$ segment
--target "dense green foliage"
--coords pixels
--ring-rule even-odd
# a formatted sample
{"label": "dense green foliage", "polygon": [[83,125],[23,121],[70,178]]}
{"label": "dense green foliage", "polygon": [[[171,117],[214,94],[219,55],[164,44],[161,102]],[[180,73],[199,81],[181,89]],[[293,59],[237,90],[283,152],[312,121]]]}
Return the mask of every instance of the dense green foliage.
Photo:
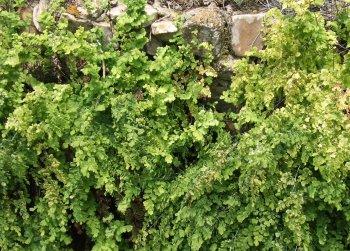
{"label": "dense green foliage", "polygon": [[[148,57],[143,49],[148,37],[143,25],[146,20],[143,10],[144,0],[127,0],[128,12],[117,21],[111,44],[104,43],[101,31],[94,29],[87,31],[81,28],[74,32],[69,31],[67,21],[46,13],[42,18],[43,34],[26,33],[29,23],[20,19],[15,3],[5,3],[0,15],[0,249],[5,250],[63,250],[68,249],[121,250],[132,249],[155,250],[246,250],[250,249],[275,250],[344,250],[350,248],[350,136],[349,109],[350,93],[346,86],[350,84],[349,29],[349,16],[344,14],[328,25],[319,13],[309,12],[307,1],[284,1],[285,6],[294,10],[294,15],[282,15],[279,10],[271,10],[266,22],[266,50],[254,52],[234,65],[234,75],[230,89],[221,98],[235,108],[225,114],[216,112],[210,100],[210,86],[216,75],[210,65],[210,55],[198,60],[192,53],[192,44],[185,43],[179,35],[153,58]],[[236,127],[228,131],[224,125],[230,119]],[[339,53],[338,43],[346,48]]]}

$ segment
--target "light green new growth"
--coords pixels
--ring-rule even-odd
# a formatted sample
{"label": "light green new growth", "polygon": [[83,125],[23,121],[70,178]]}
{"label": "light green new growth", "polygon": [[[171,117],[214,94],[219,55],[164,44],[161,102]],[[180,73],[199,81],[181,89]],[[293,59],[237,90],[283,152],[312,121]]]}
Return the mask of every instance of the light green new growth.
{"label": "light green new growth", "polygon": [[[88,250],[344,250],[350,249],[350,191],[349,187],[350,157],[349,93],[350,73],[349,42],[350,18],[347,10],[330,24],[317,12],[311,12],[307,1],[284,1],[285,6],[294,9],[294,15],[282,15],[280,10],[271,9],[265,22],[265,50],[255,51],[235,64],[231,87],[223,93],[222,99],[236,108],[223,113],[216,112],[210,102],[210,87],[214,77],[209,54],[199,60],[193,54],[193,45],[176,36],[167,46],[160,48],[154,58],[149,58],[144,51],[147,35],[143,25],[147,18],[143,12],[145,0],[127,0],[128,12],[118,19],[111,44],[103,44],[103,34],[98,29],[69,31],[67,19],[56,20],[49,14],[42,16],[43,33],[37,34],[25,32],[29,23],[20,19],[17,5],[9,1],[1,2],[0,27],[0,250],[78,250],[77,244]],[[228,119],[235,124],[234,130],[228,131],[224,124]],[[346,48],[339,53],[340,45]]]}

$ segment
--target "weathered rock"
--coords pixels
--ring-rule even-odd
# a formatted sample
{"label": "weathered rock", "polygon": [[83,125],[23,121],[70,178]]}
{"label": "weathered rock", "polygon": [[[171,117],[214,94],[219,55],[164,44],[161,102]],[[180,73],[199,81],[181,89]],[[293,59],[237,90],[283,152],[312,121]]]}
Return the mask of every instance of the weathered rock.
{"label": "weathered rock", "polygon": [[119,0],[110,0],[109,2],[110,6],[114,7],[118,5],[119,4]]}
{"label": "weathered rock", "polygon": [[48,10],[49,6],[49,0],[40,0],[38,4],[34,6],[33,11],[33,23],[36,29],[41,32],[42,31],[42,27],[40,25],[39,21],[41,14],[42,14]]}
{"label": "weathered rock", "polygon": [[213,82],[210,87],[211,93],[211,101],[213,101],[217,102],[216,106],[216,110],[220,112],[225,112],[233,108],[233,106],[225,102],[220,98],[223,92],[229,89],[230,86],[232,81],[233,72],[233,68],[234,64],[238,59],[233,57],[232,55],[222,55],[214,64],[214,68],[217,72],[217,76],[213,81]]}
{"label": "weathered rock", "polygon": [[[116,19],[125,13],[126,13],[127,9],[127,7],[125,4],[121,3],[117,6],[112,8],[111,8],[109,12],[109,15],[112,20],[115,19]],[[147,22],[143,25],[148,26],[156,20],[158,16],[158,11],[152,6],[148,4],[146,4],[144,9],[146,13],[146,14],[149,18],[148,22]]]}
{"label": "weathered rock", "polygon": [[37,31],[36,27],[34,25],[32,18],[33,12],[33,8],[29,6],[21,8],[18,10],[20,15],[21,20],[31,20],[31,22],[26,30],[27,32],[32,33],[36,33]]}
{"label": "weathered rock", "polygon": [[[108,0],[91,0],[89,8],[87,7],[89,14],[90,17],[96,20],[99,16],[100,17],[107,8],[108,6]],[[86,2],[88,1],[83,1]]]}
{"label": "weathered rock", "polygon": [[163,41],[166,41],[170,39],[178,30],[176,26],[172,21],[165,19],[157,21],[151,24],[151,33],[159,39]]}
{"label": "weathered rock", "polygon": [[109,20],[108,15],[107,17],[107,13],[102,13],[100,17],[99,17],[94,21],[99,22],[105,22]]}
{"label": "weathered rock", "polygon": [[156,20],[158,16],[158,12],[155,8],[148,4],[146,4],[145,9],[146,14],[149,18],[148,22],[144,25],[147,26],[151,24]]}
{"label": "weathered rock", "polygon": [[226,3],[232,2],[235,1],[239,1],[237,0],[191,0],[154,0],[154,2],[159,2],[163,4],[163,5],[167,5],[169,8],[179,10],[187,10],[193,8],[210,5],[210,4],[223,5]]}
{"label": "weathered rock", "polygon": [[227,103],[221,99],[221,97],[224,91],[226,91],[230,88],[231,82],[231,80],[218,78],[215,78],[210,86],[211,98],[211,102],[217,102],[215,107],[218,112],[225,112],[229,110],[232,106],[232,105]]}
{"label": "weathered rock", "polygon": [[146,50],[147,54],[148,54],[152,56],[156,55],[157,49],[162,46],[162,42],[153,36],[152,36],[151,40],[146,44]]}
{"label": "weathered rock", "polygon": [[94,22],[91,24],[95,27],[99,28],[103,31],[104,35],[105,42],[110,42],[110,39],[111,41],[113,35],[112,30],[110,23],[106,22]]}
{"label": "weathered rock", "polygon": [[72,4],[68,5],[67,12],[79,18],[84,19],[88,19],[92,21],[102,20],[101,15],[104,15],[106,10],[108,6],[108,1],[106,0],[91,0],[87,1],[81,0],[74,0]]}
{"label": "weathered rock", "polygon": [[236,15],[232,16],[231,37],[231,47],[236,56],[244,56],[246,52],[255,47],[258,49],[263,49],[262,33],[261,35],[262,27],[262,21],[265,13],[259,13],[257,14],[250,14]]}
{"label": "weathered rock", "polygon": [[190,40],[193,38],[193,31],[197,30],[196,38],[201,42],[207,42],[213,45],[213,53],[216,58],[222,53],[225,41],[225,18],[222,12],[218,7],[214,6],[210,6],[208,7],[202,7],[194,9],[189,11],[184,14],[185,21],[184,26],[184,35],[185,39]]}
{"label": "weathered rock", "polygon": [[112,20],[117,18],[124,14],[127,10],[127,6],[124,4],[118,4],[118,6],[111,8],[109,12],[109,15]]}
{"label": "weathered rock", "polygon": [[19,8],[18,12],[19,12],[21,20],[26,20],[32,17],[33,11],[33,9],[29,6],[27,7],[25,7]]}
{"label": "weathered rock", "polygon": [[100,28],[103,32],[104,34],[104,38],[105,42],[109,42],[113,36],[111,24],[108,22],[97,22],[86,19],[75,17],[75,16],[68,13],[63,13],[62,16],[66,18],[67,18],[69,27],[70,30],[74,32],[75,31],[80,27],[84,27],[86,29],[90,29],[94,27]]}
{"label": "weathered rock", "polygon": [[77,9],[79,13],[79,17],[85,19],[89,18],[89,14],[88,10],[84,7],[86,6],[77,6]]}
{"label": "weathered rock", "polygon": [[169,8],[163,7],[159,0],[154,0],[154,2],[153,6],[157,11],[160,16],[172,19],[173,20],[180,15],[179,14],[179,13],[174,10]]}
{"label": "weathered rock", "polygon": [[93,27],[93,25],[91,21],[90,20],[76,17],[74,15],[67,13],[63,13],[62,16],[68,19],[68,21],[69,29],[73,31],[77,30],[80,27],[84,27],[85,29],[89,29]]}
{"label": "weathered rock", "polygon": [[233,67],[234,63],[239,59],[233,57],[232,55],[223,55],[216,61],[215,66],[216,71],[217,69],[218,74],[218,78],[229,80],[231,79],[233,72]]}

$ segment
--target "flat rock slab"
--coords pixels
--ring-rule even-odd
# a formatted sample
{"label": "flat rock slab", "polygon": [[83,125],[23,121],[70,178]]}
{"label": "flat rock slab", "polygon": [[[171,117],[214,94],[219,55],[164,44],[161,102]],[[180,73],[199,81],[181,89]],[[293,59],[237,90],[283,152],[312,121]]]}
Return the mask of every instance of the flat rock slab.
{"label": "flat rock slab", "polygon": [[257,14],[248,14],[236,15],[232,16],[231,33],[231,47],[236,56],[244,56],[246,52],[250,50],[254,47],[258,49],[263,49],[263,43],[261,31],[262,31],[262,23],[265,13],[259,13]]}
{"label": "flat rock slab", "polygon": [[159,39],[163,41],[166,41],[170,39],[178,30],[178,29],[173,21],[164,19],[162,20],[157,21],[151,24],[151,33]]}

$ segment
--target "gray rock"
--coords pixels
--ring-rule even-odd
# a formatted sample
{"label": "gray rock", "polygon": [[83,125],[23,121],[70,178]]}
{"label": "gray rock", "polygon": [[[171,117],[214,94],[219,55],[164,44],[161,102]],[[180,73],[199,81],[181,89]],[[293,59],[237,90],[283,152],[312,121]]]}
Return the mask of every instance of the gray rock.
{"label": "gray rock", "polygon": [[119,1],[120,0],[110,0],[109,2],[110,6],[114,7],[118,5]]}
{"label": "gray rock", "polygon": [[[111,8],[109,12],[109,15],[112,20],[116,19],[127,12],[127,7],[125,4],[121,3],[117,6],[112,8]],[[144,25],[144,26],[148,26],[156,20],[158,16],[158,11],[152,6],[148,4],[146,4],[144,9],[146,14],[149,18],[149,19]]]}
{"label": "gray rock", "polygon": [[222,55],[219,59],[218,58],[214,64],[214,68],[217,72],[217,76],[213,81],[213,82],[210,87],[211,92],[212,96],[211,98],[212,103],[213,101],[217,102],[216,106],[216,110],[219,112],[226,112],[231,109],[233,108],[233,106],[225,102],[220,98],[223,92],[229,89],[230,86],[232,81],[233,72],[233,68],[234,64],[238,59],[233,57],[232,55]]}
{"label": "gray rock", "polygon": [[156,20],[158,16],[158,12],[155,8],[148,4],[146,4],[145,9],[146,14],[149,18],[148,22],[144,25],[147,26],[151,25],[155,20],[156,22]]}
{"label": "gray rock", "polygon": [[159,20],[151,24],[151,33],[159,39],[163,41],[168,41],[178,30],[178,29],[174,23],[173,21],[165,19],[161,20]]}
{"label": "gray rock", "polygon": [[92,25],[95,27],[99,28],[103,31],[104,35],[105,42],[109,43],[112,38],[113,36],[111,25],[111,24],[107,22],[92,22]]}
{"label": "gray rock", "polygon": [[111,8],[109,12],[108,12],[110,17],[112,20],[117,18],[124,14],[127,10],[127,6],[124,4],[118,4],[118,6]]}
{"label": "gray rock", "polygon": [[225,25],[226,23],[225,18],[221,10],[213,5],[208,7],[202,7],[194,9],[189,11],[184,14],[185,21],[183,30],[185,39],[189,40],[193,39],[192,32],[196,30],[198,32],[195,38],[199,40],[199,42],[207,42],[213,45],[213,53],[215,57],[218,57],[222,52],[225,42]]}
{"label": "gray rock", "polygon": [[73,31],[77,30],[79,27],[83,27],[86,29],[91,29],[93,26],[92,22],[90,20],[76,17],[74,15],[67,13],[63,13],[62,15],[63,17],[68,19],[68,21],[69,29]]}
{"label": "gray rock", "polygon": [[[88,19],[94,21],[101,20],[100,16],[104,14],[108,6],[108,0],[91,0],[87,1],[81,0],[74,0],[74,2],[73,6],[76,6],[77,10],[79,14],[78,15],[74,14],[77,17],[83,19]],[[70,13],[68,14],[72,14],[74,13]]]}
{"label": "gray rock", "polygon": [[49,0],[40,0],[38,4],[34,6],[33,11],[33,18],[32,16],[33,23],[35,27],[38,31],[42,32],[42,27],[40,26],[40,22],[39,22],[41,14],[42,14],[48,10],[49,6]]}
{"label": "gray rock", "polygon": [[160,16],[168,18],[173,20],[179,16],[179,13],[172,9],[168,8],[162,6],[159,0],[154,0],[154,2],[153,6],[157,11]]}
{"label": "gray rock", "polygon": [[100,17],[99,17],[94,21],[99,22],[103,22],[108,21],[108,18],[107,13],[102,13]]}
{"label": "gray rock", "polygon": [[233,67],[234,63],[239,59],[233,57],[232,55],[223,55],[216,61],[215,66],[216,71],[217,69],[218,74],[218,78],[230,80],[232,76],[233,72]]}
{"label": "gray rock", "polygon": [[[91,1],[89,6],[88,7],[86,3],[85,5],[89,13],[90,17],[96,20],[99,16],[100,17],[107,8],[108,6],[108,0],[89,0]],[[84,1],[85,3],[88,1]]]}
{"label": "gray rock", "polygon": [[262,21],[266,13],[259,13],[257,14],[250,14],[234,15],[232,16],[231,33],[231,47],[236,56],[244,56],[246,52],[255,47],[258,49],[263,49],[263,43],[261,31],[262,31]]}
{"label": "gray rock", "polygon": [[89,13],[87,9],[83,6],[77,6],[77,10],[79,11],[79,17],[84,19],[85,17],[85,19],[89,18]]}
{"label": "gray rock", "polygon": [[103,31],[105,39],[105,42],[109,42],[111,39],[113,34],[112,33],[112,29],[110,23],[106,22],[98,22],[92,21],[88,19],[78,18],[68,13],[63,13],[62,16],[68,19],[69,25],[69,29],[73,31],[77,30],[79,27],[83,27],[86,29],[90,29],[94,27],[100,28]]}
{"label": "gray rock", "polygon": [[146,45],[146,50],[147,54],[151,55],[152,56],[156,55],[157,49],[162,46],[162,42],[155,37],[153,35],[151,39]]}

